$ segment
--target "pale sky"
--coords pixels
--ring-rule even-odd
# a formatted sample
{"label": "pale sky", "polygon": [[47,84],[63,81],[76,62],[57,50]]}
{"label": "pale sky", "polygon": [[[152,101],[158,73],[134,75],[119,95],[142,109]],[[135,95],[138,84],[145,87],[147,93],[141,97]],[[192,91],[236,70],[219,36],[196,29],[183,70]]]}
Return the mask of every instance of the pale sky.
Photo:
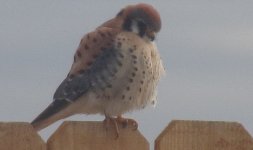
{"label": "pale sky", "polygon": [[[168,74],[160,82],[158,90],[158,102],[156,107],[130,113],[126,115],[138,121],[140,131],[151,143],[172,119],[194,120],[235,121],[242,123],[247,130],[253,135],[253,29],[253,1],[249,0],[179,0],[161,0],[153,1],[143,1],[151,4],[161,13],[162,23],[162,29],[156,41]],[[102,2],[82,0],[65,1],[47,0],[42,1],[24,0],[0,0],[0,92],[1,96],[0,105],[0,121],[15,121],[30,122],[52,101],[52,97],[60,82],[66,77],[73,59],[73,55],[81,38],[84,34],[93,30],[103,22],[115,16],[118,11],[128,4],[136,3],[136,1],[121,1],[111,0]],[[80,115],[65,119],[85,121],[94,120],[103,120],[103,117],[95,115]],[[61,121],[41,131],[40,134],[45,140],[54,132]]]}

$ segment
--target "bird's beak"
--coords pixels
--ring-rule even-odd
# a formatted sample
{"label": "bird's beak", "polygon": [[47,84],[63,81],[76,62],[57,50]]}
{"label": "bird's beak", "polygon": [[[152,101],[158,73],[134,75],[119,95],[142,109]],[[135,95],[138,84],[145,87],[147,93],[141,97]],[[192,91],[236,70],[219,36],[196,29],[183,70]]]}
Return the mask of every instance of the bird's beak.
{"label": "bird's beak", "polygon": [[148,38],[152,41],[154,41],[156,36],[156,33],[154,31],[147,29],[146,34]]}

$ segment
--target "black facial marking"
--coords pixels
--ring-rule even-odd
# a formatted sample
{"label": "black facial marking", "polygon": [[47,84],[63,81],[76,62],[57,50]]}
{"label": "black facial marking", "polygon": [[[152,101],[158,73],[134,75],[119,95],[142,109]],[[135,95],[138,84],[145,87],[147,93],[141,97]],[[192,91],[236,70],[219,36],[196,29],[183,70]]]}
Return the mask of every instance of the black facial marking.
{"label": "black facial marking", "polygon": [[147,25],[141,21],[138,21],[138,25],[137,23],[139,31],[139,36],[142,37],[144,36],[147,29]]}
{"label": "black facial marking", "polygon": [[130,18],[126,18],[125,22],[123,24],[123,29],[127,31],[131,31],[132,21]]}
{"label": "black facial marking", "polygon": [[[140,37],[143,37],[144,36],[147,29],[147,25],[142,21],[137,21],[137,25],[139,32],[140,33],[138,33]],[[126,18],[126,19],[123,25],[123,29],[127,31],[132,31],[132,28],[133,20],[129,18]],[[135,19],[134,21],[136,21]]]}

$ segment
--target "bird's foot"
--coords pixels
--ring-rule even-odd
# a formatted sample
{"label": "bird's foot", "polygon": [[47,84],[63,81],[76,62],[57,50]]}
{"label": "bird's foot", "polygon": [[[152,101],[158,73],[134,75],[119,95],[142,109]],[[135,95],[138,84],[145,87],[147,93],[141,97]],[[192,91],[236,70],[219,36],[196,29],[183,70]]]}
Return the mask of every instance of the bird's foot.
{"label": "bird's foot", "polygon": [[116,119],[118,123],[122,125],[123,129],[124,128],[130,127],[134,129],[132,130],[137,130],[138,128],[138,124],[135,120],[128,118],[123,118],[122,116],[118,116]]}
{"label": "bird's foot", "polygon": [[120,124],[122,128],[126,128],[130,126],[131,128],[132,126],[133,130],[137,130],[138,126],[138,124],[135,120],[127,118],[123,118],[120,116],[116,117],[118,118],[110,117],[106,116],[104,121],[103,122],[104,125],[107,131],[109,128],[110,124],[113,124],[114,128],[116,132],[116,139],[119,138],[119,126]]}
{"label": "bird's foot", "polygon": [[103,122],[104,125],[107,131],[109,128],[110,124],[113,124],[114,128],[116,132],[116,136],[115,139],[118,139],[119,137],[119,131],[118,124],[116,120],[116,118],[106,116]]}

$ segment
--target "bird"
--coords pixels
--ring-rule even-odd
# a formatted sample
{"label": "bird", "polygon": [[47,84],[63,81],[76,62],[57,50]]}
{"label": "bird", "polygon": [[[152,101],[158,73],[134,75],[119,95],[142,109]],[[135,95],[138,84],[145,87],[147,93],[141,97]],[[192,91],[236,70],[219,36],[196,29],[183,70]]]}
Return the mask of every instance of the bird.
{"label": "bird", "polygon": [[161,77],[165,72],[162,61],[155,43],[156,36],[161,29],[161,18],[159,13],[152,5],[144,3],[128,5],[120,10],[115,17],[103,23],[92,31],[87,33],[81,40],[79,45],[74,55],[73,63],[67,76],[62,82],[56,90],[54,94],[52,103],[34,119],[31,123],[35,130],[39,131],[59,120],[63,119],[76,114],[100,114],[105,116],[104,124],[107,128],[111,121],[115,126],[117,134],[119,133],[118,128],[119,124],[124,126],[131,124],[135,129],[138,128],[138,123],[133,119],[127,118],[123,118],[122,115],[128,112],[142,109],[156,102],[156,94],[158,82]]}

